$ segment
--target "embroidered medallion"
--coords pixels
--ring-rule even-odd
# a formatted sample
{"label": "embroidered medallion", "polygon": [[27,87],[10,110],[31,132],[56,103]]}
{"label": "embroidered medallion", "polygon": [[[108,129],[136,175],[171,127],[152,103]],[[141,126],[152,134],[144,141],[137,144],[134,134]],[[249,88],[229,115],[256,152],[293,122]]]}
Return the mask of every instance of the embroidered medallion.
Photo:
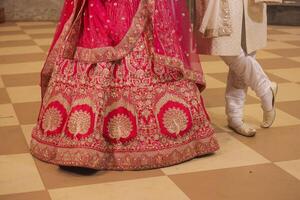
{"label": "embroidered medallion", "polygon": [[63,128],[66,121],[67,115],[67,111],[65,107],[58,101],[53,101],[47,106],[42,117],[41,124],[41,128],[43,132],[44,133],[48,135],[54,135],[59,134],[61,133]]}
{"label": "embroidered medallion", "polygon": [[124,107],[119,107],[115,109],[108,113],[104,119],[103,134],[106,139],[111,143],[115,143],[119,142],[124,143],[129,141],[137,135],[137,129],[136,118],[131,111],[130,111]]}
{"label": "embroidered medallion", "polygon": [[[82,103],[78,102],[79,103],[72,107],[68,120],[65,132],[67,136],[73,139],[81,139],[86,138],[92,134],[94,130],[95,122],[95,112],[93,111],[93,107],[87,103],[80,104]],[[81,100],[84,102],[90,102],[87,100]]]}
{"label": "embroidered medallion", "polygon": [[167,94],[157,103],[157,107],[156,111],[157,115],[157,119],[162,134],[172,138],[177,138],[186,134],[187,134],[192,127],[192,117],[190,113],[189,108],[185,105],[184,101],[177,97],[176,96]]}

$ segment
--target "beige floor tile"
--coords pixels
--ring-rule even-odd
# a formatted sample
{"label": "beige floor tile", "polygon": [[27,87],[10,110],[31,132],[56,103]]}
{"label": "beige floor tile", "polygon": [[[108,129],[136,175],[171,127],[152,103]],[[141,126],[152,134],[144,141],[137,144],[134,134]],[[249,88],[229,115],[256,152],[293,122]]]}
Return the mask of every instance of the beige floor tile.
{"label": "beige floor tile", "polygon": [[202,62],[202,66],[204,71],[206,74],[215,73],[221,73],[228,72],[228,66],[222,61],[210,61],[206,62]]}
{"label": "beige floor tile", "polygon": [[39,47],[37,46],[28,46],[24,47],[20,46],[22,47],[4,47],[0,48],[0,55],[14,55],[18,54],[35,53],[40,53],[44,51]]}
{"label": "beige floor tile", "polygon": [[52,38],[45,38],[41,39],[34,39],[35,43],[37,43],[39,45],[50,45],[52,41]]}
{"label": "beige floor tile", "polygon": [[[300,34],[300,30],[297,26],[297,28],[284,28],[280,29],[280,31],[285,32],[291,34]],[[300,41],[300,38],[299,39]]]}
{"label": "beige floor tile", "polygon": [[44,51],[43,53],[39,53],[23,54],[12,55],[0,56],[1,64],[11,64],[22,63],[31,62],[44,61],[46,57],[46,53]]}
{"label": "beige floor tile", "polygon": [[39,84],[40,80],[40,72],[36,72],[38,73],[32,73],[20,74],[6,75],[2,75],[3,82],[4,82],[6,87],[26,86],[40,85]]}
{"label": "beige floor tile", "polygon": [[25,125],[34,124],[36,123],[40,107],[40,102],[28,102],[26,103],[17,103],[13,105],[17,116],[19,121],[21,125]]}
{"label": "beige floor tile", "polygon": [[290,35],[284,34],[277,34],[275,35],[269,35],[268,38],[269,38],[276,41],[296,41],[300,40],[300,36],[299,35],[295,35],[289,34]]}
{"label": "beige floor tile", "polygon": [[0,195],[0,199],[3,200],[51,200],[49,193],[46,191],[38,191],[34,192],[22,193],[17,194],[5,195]]}
{"label": "beige floor tile", "polygon": [[257,59],[263,59],[272,58],[272,59],[276,58],[280,58],[282,57],[278,55],[270,52],[267,50],[261,50],[257,52]]}
{"label": "beige floor tile", "polygon": [[218,56],[203,55],[200,55],[200,58],[201,62],[217,61],[222,61],[220,57]]}
{"label": "beige floor tile", "polygon": [[19,63],[5,64],[1,64],[1,61],[0,64],[0,75],[9,75],[16,74],[33,73],[40,73],[41,70],[43,66],[44,61],[38,61],[36,62],[31,62]]}
{"label": "beige floor tile", "polygon": [[205,106],[207,107],[224,106],[225,104],[224,98],[225,93],[224,88],[215,88],[213,89],[207,89],[202,92],[202,96],[203,96],[205,102]]}
{"label": "beige floor tile", "polygon": [[283,84],[279,84],[279,91],[277,96],[277,100],[278,102],[285,101],[293,101],[300,100],[300,86],[299,84],[291,83],[281,83]]}
{"label": "beige floor tile", "polygon": [[55,165],[49,164],[35,159],[36,165],[40,172],[42,180],[47,188],[52,189],[66,187],[70,187],[84,185],[104,183],[110,182],[114,182],[146,178],[162,176],[164,175],[162,171],[158,169],[157,170],[135,171],[101,171],[91,170],[79,168],[61,168]]}
{"label": "beige floor tile", "polygon": [[29,40],[31,39],[30,36],[29,36],[25,34],[21,34],[17,35],[4,35],[0,36],[0,42],[7,41],[12,41],[25,40]]}
{"label": "beige floor tile", "polygon": [[2,79],[2,76],[0,76],[0,88],[1,88],[5,87]]}
{"label": "beige floor tile", "polygon": [[236,134],[231,134],[236,138],[269,160],[273,162],[300,159],[300,144],[299,135],[300,125],[295,125],[297,126],[272,127],[268,129],[261,129],[257,132],[256,136],[250,139]]}
{"label": "beige floor tile", "polygon": [[27,125],[21,125],[21,128],[24,136],[26,140],[27,145],[30,146],[31,137],[33,128],[34,128],[35,124],[29,124]]}
{"label": "beige floor tile", "polygon": [[19,123],[19,122],[16,115],[15,111],[12,105],[13,104],[0,104],[0,127],[7,126],[18,125]]}
{"label": "beige floor tile", "polygon": [[277,103],[277,107],[281,110],[287,113],[288,113],[293,116],[300,119],[300,99],[299,101],[295,101],[279,102]]}
{"label": "beige floor tile", "polygon": [[7,87],[7,91],[9,95],[12,102],[15,103],[31,102],[36,101],[40,101],[40,87],[36,85],[36,86],[23,86],[17,87]]}
{"label": "beige floor tile", "polygon": [[295,178],[291,176],[273,164],[265,164],[263,165],[256,165],[244,167],[210,171],[170,176],[171,180],[176,183],[177,186],[187,194],[190,199],[195,200],[203,199],[212,200],[296,200],[300,199],[300,182]]}
{"label": "beige floor tile", "polygon": [[[214,107],[225,106],[225,92],[224,88],[215,88],[211,89],[207,89],[203,91],[202,95],[203,95],[206,107]],[[246,104],[255,104],[259,103],[259,100],[248,95]]]}
{"label": "beige floor tile", "polygon": [[211,170],[218,169],[244,166],[264,163],[268,163],[269,161],[259,154],[233,137],[226,133],[218,133],[217,135],[219,143],[220,143],[221,149],[213,155],[199,158],[179,165],[166,168],[162,169],[163,172],[168,175],[173,174],[180,174],[192,172]]}
{"label": "beige floor tile", "polygon": [[0,156],[0,162],[1,166],[0,175],[0,195],[7,194],[26,192],[44,190],[44,186],[39,175],[39,173],[30,154],[16,154],[14,155],[4,155]]}
{"label": "beige floor tile", "polygon": [[11,101],[5,88],[0,88],[0,104],[6,104],[11,103]]}
{"label": "beige floor tile", "polygon": [[269,29],[268,27],[268,35],[269,35],[273,34],[271,35],[280,34],[288,34],[286,32],[276,29]]}
{"label": "beige floor tile", "polygon": [[25,33],[21,30],[16,30],[14,31],[0,31],[0,36],[13,35],[22,35]]}
{"label": "beige floor tile", "polygon": [[265,70],[265,72],[270,80],[277,83],[286,83],[291,81],[288,80],[283,78],[269,72],[267,71],[269,70]]}
{"label": "beige floor tile", "polygon": [[[300,91],[300,85],[295,83],[280,83],[278,93],[276,99],[277,102],[290,101],[295,101],[300,100],[300,92],[297,91]],[[255,93],[251,90],[249,90],[248,94],[255,98],[258,98]]]}
{"label": "beige floor tile", "polygon": [[50,45],[41,45],[40,48],[44,50],[43,51],[47,53],[49,51],[50,47]]}
{"label": "beige floor tile", "polygon": [[274,163],[278,166],[293,176],[300,180],[300,160],[291,160],[289,161],[280,162]]}
{"label": "beige floor tile", "polygon": [[290,59],[284,58],[275,58],[273,59],[258,59],[259,63],[262,65],[265,70],[268,69],[274,69],[291,68],[295,68],[299,67],[299,62],[296,61],[289,58]]}
{"label": "beige floor tile", "polygon": [[227,80],[228,72],[223,72],[225,73],[212,73],[208,75],[210,76],[226,84],[227,84]]}
{"label": "beige floor tile", "polygon": [[[244,120],[248,123],[255,127],[255,128],[260,129],[260,125],[262,117],[262,110],[260,104],[247,104],[249,105],[245,105],[244,114]],[[292,125],[296,125],[300,124],[300,119],[297,118],[292,116],[287,113],[282,111],[279,109],[277,109],[277,116],[275,121],[273,125],[273,127],[287,126]],[[213,122],[217,124],[222,128],[224,128],[224,130],[227,130],[227,123],[225,113],[225,108],[223,107],[212,107],[214,108],[209,108],[207,109],[211,117]]]}
{"label": "beige floor tile", "polygon": [[126,200],[140,199],[147,200],[160,200],[167,199],[186,200],[190,199],[167,177],[159,177],[120,182],[91,185],[69,188],[65,188],[54,190],[49,190],[50,195],[53,200],[77,200],[82,199],[97,200],[102,199],[117,200],[121,199]]}
{"label": "beige floor tile", "polygon": [[30,36],[34,39],[51,39],[52,41],[54,34],[52,33],[39,33],[35,34],[30,34]]}
{"label": "beige floor tile", "polygon": [[299,48],[298,46],[283,42],[273,41],[269,42],[268,41],[267,47],[263,48],[266,49],[286,49]]}
{"label": "beige floor tile", "polygon": [[298,68],[281,69],[272,70],[268,70],[268,72],[275,75],[290,81],[291,82],[300,82],[300,67]]}
{"label": "beige floor tile", "polygon": [[[268,70],[265,70],[265,71],[267,75],[270,79],[270,80],[274,81],[278,83],[284,83],[289,82],[289,81],[273,74],[269,73]],[[228,73],[215,73],[213,74],[208,74],[212,77],[220,81],[225,83],[226,85],[227,81],[227,77]]]}
{"label": "beige floor tile", "polygon": [[226,85],[222,82],[216,79],[209,75],[206,75],[205,78],[207,86],[207,89],[218,88],[225,88]]}
{"label": "beige floor tile", "polygon": [[0,145],[0,155],[11,154],[17,154],[24,153],[28,153],[29,151],[25,138],[20,127],[21,126],[10,126],[6,127],[0,127],[0,138],[1,136]]}
{"label": "beige floor tile", "polygon": [[41,28],[39,29],[24,29],[24,32],[28,34],[38,34],[45,33],[49,33],[53,34],[55,31],[55,29],[53,28]]}
{"label": "beige floor tile", "polygon": [[[296,125],[300,124],[300,119],[294,117],[285,112],[284,112],[279,109],[277,109],[276,119],[273,125],[273,127],[279,127],[283,126]],[[245,120],[256,124],[257,126],[261,122],[262,112],[261,106],[258,104],[254,104],[250,105],[246,105],[245,107],[245,111],[246,115]]]}
{"label": "beige floor tile", "polygon": [[6,23],[1,23],[0,26],[0,28],[5,27],[17,26],[16,25],[16,23],[14,22],[4,22]]}
{"label": "beige floor tile", "polygon": [[293,60],[299,63],[300,63],[300,55],[299,57],[294,57],[288,59]]}
{"label": "beige floor tile", "polygon": [[296,41],[288,41],[285,43],[291,43],[289,44],[295,45],[300,47],[300,40]]}
{"label": "beige floor tile", "polygon": [[0,32],[14,31],[18,31],[22,30],[20,27],[16,26],[12,26],[2,27],[1,25]]}
{"label": "beige floor tile", "polygon": [[[0,47],[21,47],[19,46],[24,47],[29,46],[36,45],[32,40],[20,40],[16,41],[3,41],[0,43]],[[1,61],[0,63],[1,65]]]}
{"label": "beige floor tile", "polygon": [[[299,48],[283,49],[269,49],[268,51],[281,56],[286,57],[299,57],[300,55],[300,48],[298,47]],[[300,40],[300,36],[299,34],[299,38]]]}
{"label": "beige floor tile", "polygon": [[24,28],[28,27],[29,26],[51,26],[56,23],[53,22],[46,22],[48,21],[42,22],[43,21],[39,22],[40,21],[34,22],[30,22],[31,21],[27,22],[18,22],[15,24]]}

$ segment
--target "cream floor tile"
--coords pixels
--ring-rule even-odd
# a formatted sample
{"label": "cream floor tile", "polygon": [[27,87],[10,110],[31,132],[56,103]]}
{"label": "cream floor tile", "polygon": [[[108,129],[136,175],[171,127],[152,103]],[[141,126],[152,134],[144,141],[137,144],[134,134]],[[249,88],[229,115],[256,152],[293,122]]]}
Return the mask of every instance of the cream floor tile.
{"label": "cream floor tile", "polygon": [[142,179],[126,181],[106,183],[102,184],[88,185],[76,187],[62,188],[61,189],[49,190],[50,195],[53,200],[80,200],[84,199],[93,200],[97,200],[101,199],[106,200],[161,200],[167,199],[186,200],[190,199],[166,176],[159,177]]}
{"label": "cream floor tile", "polygon": [[261,50],[257,52],[257,59],[264,59],[273,58],[271,59],[276,58],[281,58],[281,56],[275,54],[264,50]]}
{"label": "cream floor tile", "polygon": [[5,64],[1,64],[1,61],[0,64],[0,75],[18,74],[31,73],[33,73],[40,72],[42,68],[44,61],[40,61],[36,62],[31,62],[21,63]]}
{"label": "cream floor tile", "polygon": [[[255,127],[255,128],[260,129],[260,125],[262,117],[262,110],[260,104],[247,104],[249,105],[245,105],[244,114],[244,120],[248,123]],[[297,118],[292,116],[285,112],[279,109],[277,109],[276,119],[273,125],[273,127],[279,127],[292,125],[296,125],[300,124],[300,119]],[[209,108],[207,109],[210,115],[213,122],[222,128],[227,131],[227,122],[225,114],[225,108],[223,107],[215,107],[213,108]]]}
{"label": "cream floor tile", "polygon": [[39,45],[47,45],[51,44],[52,40],[52,38],[45,38],[41,39],[34,39],[35,42]]}
{"label": "cream floor tile", "polygon": [[8,126],[17,125],[19,124],[19,122],[14,109],[12,105],[13,104],[0,104],[0,127],[4,126]]}
{"label": "cream floor tile", "polygon": [[36,86],[32,86],[16,87],[8,87],[7,90],[8,93],[13,103],[34,102],[39,101],[40,101],[40,88],[37,84]]}
{"label": "cream floor tile", "polygon": [[227,133],[218,133],[217,136],[221,147],[220,150],[213,155],[193,160],[179,165],[165,168],[161,170],[168,175],[202,171],[208,170],[221,169],[225,168],[236,167],[266,163],[270,162],[262,156]]}
{"label": "cream floor tile", "polygon": [[30,146],[31,137],[32,131],[35,125],[36,124],[31,124],[27,125],[21,125],[21,128],[26,140],[28,146]]}
{"label": "cream floor tile", "polygon": [[210,61],[206,62],[202,62],[202,66],[204,71],[206,74],[215,73],[221,73],[228,72],[228,66],[222,61]]}
{"label": "cream floor tile", "polygon": [[207,89],[218,88],[225,88],[226,85],[222,82],[216,79],[211,76],[207,75],[205,75],[206,85],[207,83]]}
{"label": "cream floor tile", "polygon": [[300,40],[300,36],[299,35],[295,35],[289,34],[290,35],[284,34],[278,34],[274,35],[269,35],[268,38],[276,41],[296,41]]}
{"label": "cream floor tile", "polygon": [[30,36],[29,36],[25,34],[21,34],[17,35],[4,35],[0,36],[0,42],[11,41],[16,41],[25,40],[29,40],[31,39]]}
{"label": "cream floor tile", "polygon": [[6,47],[0,48],[0,55],[13,55],[18,54],[35,53],[40,53],[44,52],[40,47],[36,46],[28,46],[24,47],[20,46],[22,47]]}
{"label": "cream floor tile", "polygon": [[[276,99],[276,101],[280,102],[285,101],[295,101],[300,100],[300,85],[295,83],[281,83],[280,85],[279,83],[279,88],[278,93]],[[258,98],[253,91],[249,90],[248,94],[256,98]]]}
{"label": "cream floor tile", "polygon": [[292,160],[290,161],[279,162],[275,163],[275,164],[293,176],[300,180],[300,160]]}
{"label": "cream floor tile", "polygon": [[18,31],[22,30],[20,27],[16,26],[8,26],[6,27],[2,27],[0,28],[0,32],[13,31]]}
{"label": "cream floor tile", "polygon": [[24,29],[24,32],[28,34],[33,34],[48,33],[52,33],[52,35],[55,31],[55,29],[53,28],[42,28],[40,29]]}
{"label": "cream floor tile", "polygon": [[[268,72],[275,75],[290,81],[293,82],[300,82],[300,68],[290,68],[288,69],[281,69],[271,70],[267,70],[267,72]],[[299,64],[300,66],[300,63]]]}
{"label": "cream floor tile", "polygon": [[12,155],[4,155],[0,156],[0,195],[6,194],[26,192],[43,190],[44,186],[42,182],[38,171],[32,158],[31,154],[16,154]]}
{"label": "cream floor tile", "polygon": [[275,41],[269,41],[267,45],[268,46],[263,49],[288,49],[295,48],[299,48],[298,46],[283,42]]}

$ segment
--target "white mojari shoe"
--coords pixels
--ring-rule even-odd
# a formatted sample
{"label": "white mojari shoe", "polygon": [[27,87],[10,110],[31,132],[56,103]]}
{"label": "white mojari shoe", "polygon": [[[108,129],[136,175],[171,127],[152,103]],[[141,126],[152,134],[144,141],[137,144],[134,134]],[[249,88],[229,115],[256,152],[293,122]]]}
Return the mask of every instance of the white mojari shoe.
{"label": "white mojari shoe", "polygon": [[229,124],[228,127],[234,131],[239,134],[247,137],[251,137],[255,136],[256,132],[256,129],[252,127],[251,126],[251,125],[244,123],[240,126],[233,126]]}
{"label": "white mojari shoe", "polygon": [[272,105],[273,107],[271,111],[263,111],[263,122],[261,123],[261,127],[263,128],[267,128],[271,127],[275,120],[276,116],[276,108],[275,106],[276,98],[278,90],[278,84],[274,82],[271,83],[271,88],[270,88],[272,92],[273,96]]}

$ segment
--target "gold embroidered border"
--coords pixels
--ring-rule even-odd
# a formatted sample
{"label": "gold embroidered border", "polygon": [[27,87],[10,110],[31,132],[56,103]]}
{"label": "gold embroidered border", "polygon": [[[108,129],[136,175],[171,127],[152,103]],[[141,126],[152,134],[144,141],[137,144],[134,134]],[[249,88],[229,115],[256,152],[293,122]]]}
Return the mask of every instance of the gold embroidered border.
{"label": "gold embroidered border", "polygon": [[[199,71],[185,68],[185,66],[183,62],[179,59],[178,58],[170,57],[162,55],[156,53],[154,56],[154,64],[163,65],[173,68],[179,69],[183,74],[184,78],[191,80],[200,85],[201,85],[200,89],[201,91],[205,88],[206,84],[203,73]],[[201,67],[199,64],[199,68],[201,69]]]}
{"label": "gold embroidered border", "polygon": [[54,164],[68,166],[73,166],[91,168],[99,170],[138,170],[158,168],[178,164],[196,157],[213,153],[219,149],[219,146],[214,136],[212,136],[204,140],[195,140],[187,144],[185,144],[179,147],[154,151],[144,152],[123,152],[106,153],[91,149],[83,148],[67,148],[55,147],[41,143],[34,139],[31,142],[31,153],[40,160]]}

